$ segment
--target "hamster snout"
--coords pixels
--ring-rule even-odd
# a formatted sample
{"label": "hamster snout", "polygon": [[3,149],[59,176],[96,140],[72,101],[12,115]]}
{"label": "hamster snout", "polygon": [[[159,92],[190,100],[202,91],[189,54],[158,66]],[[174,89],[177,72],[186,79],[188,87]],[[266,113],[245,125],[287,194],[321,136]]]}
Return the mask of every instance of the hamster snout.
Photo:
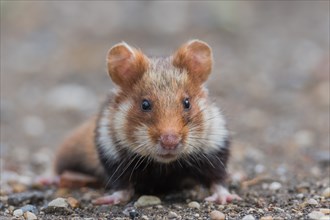
{"label": "hamster snout", "polygon": [[161,147],[168,151],[175,150],[178,146],[181,140],[181,138],[176,133],[172,132],[166,132],[160,136],[160,143]]}

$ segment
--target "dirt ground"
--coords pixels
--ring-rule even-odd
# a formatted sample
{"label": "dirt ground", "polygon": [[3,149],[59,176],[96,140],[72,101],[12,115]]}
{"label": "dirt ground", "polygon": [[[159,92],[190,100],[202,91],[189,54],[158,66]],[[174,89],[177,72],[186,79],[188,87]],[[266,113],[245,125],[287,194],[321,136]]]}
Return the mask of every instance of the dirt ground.
{"label": "dirt ground", "polygon": [[[224,214],[227,219],[259,219],[266,216],[270,219],[330,219],[330,141],[329,108],[330,104],[329,85],[329,1],[283,1],[155,2],[113,2],[99,1],[95,2],[75,1],[68,2],[16,1],[1,1],[1,145],[0,219],[25,219],[15,210],[20,209],[33,213],[40,219],[207,219],[214,218],[212,211],[216,210]],[[194,37],[208,42],[213,49],[215,61],[213,74],[208,82],[210,94],[226,116],[233,140],[229,167],[230,177],[228,181],[229,188],[243,199],[227,205],[217,205],[205,202],[196,196],[200,189],[168,195],[159,195],[162,203],[135,209],[134,204],[138,197],[128,204],[120,206],[93,206],[90,200],[106,193],[103,189],[82,188],[73,190],[64,188],[35,186],[33,182],[38,176],[52,176],[52,162],[55,149],[70,130],[98,111],[98,107],[113,85],[105,72],[105,55],[108,49],[117,42],[125,41],[152,55],[168,55],[184,42]],[[79,203],[49,211],[49,202],[60,197],[72,197]],[[190,201],[197,201],[199,208],[193,208]]]}

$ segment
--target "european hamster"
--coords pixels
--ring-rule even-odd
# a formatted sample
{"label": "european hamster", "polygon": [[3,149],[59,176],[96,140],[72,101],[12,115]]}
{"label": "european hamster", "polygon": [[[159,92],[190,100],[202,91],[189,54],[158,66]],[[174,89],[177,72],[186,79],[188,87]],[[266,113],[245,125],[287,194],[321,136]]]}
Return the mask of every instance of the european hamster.
{"label": "european hamster", "polygon": [[68,170],[90,174],[104,181],[107,187],[115,191],[114,193],[95,200],[95,204],[115,204],[128,202],[135,193],[165,193],[172,190],[178,190],[189,185],[200,184],[209,188],[212,193],[206,200],[224,204],[234,199],[239,199],[238,195],[230,194],[223,184],[226,177],[226,166],[229,155],[229,139],[224,117],[216,105],[209,100],[205,83],[211,73],[213,60],[212,51],[208,44],[199,40],[191,40],[180,47],[169,57],[148,57],[139,50],[125,43],[116,44],[109,51],[107,55],[107,65],[109,76],[118,87],[108,98],[102,107],[100,113],[77,129],[64,143],[59,149],[56,158],[55,168],[58,174]]}

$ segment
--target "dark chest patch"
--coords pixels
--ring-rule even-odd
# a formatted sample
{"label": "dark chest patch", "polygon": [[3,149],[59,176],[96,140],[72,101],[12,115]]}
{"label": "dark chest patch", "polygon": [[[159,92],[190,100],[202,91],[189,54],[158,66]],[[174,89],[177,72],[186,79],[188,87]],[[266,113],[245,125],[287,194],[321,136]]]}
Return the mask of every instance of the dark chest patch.
{"label": "dark chest patch", "polygon": [[114,190],[125,189],[132,185],[137,193],[155,193],[153,194],[165,193],[169,191],[174,191],[193,186],[196,184],[201,184],[208,187],[214,182],[222,183],[226,177],[226,166],[229,155],[228,147],[209,155],[204,154],[203,156],[196,154],[184,159],[183,158],[168,164],[159,163],[124,150],[121,150],[120,161],[109,160],[109,158],[105,158],[101,150],[100,153],[100,159],[107,173],[106,187]]}

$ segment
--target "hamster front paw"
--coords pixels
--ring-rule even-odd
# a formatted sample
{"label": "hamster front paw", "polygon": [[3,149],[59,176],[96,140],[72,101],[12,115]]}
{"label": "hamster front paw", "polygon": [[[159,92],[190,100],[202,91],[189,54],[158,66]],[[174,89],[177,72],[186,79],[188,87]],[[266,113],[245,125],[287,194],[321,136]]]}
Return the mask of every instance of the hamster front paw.
{"label": "hamster front paw", "polygon": [[210,189],[212,193],[212,195],[208,197],[205,198],[206,201],[213,202],[219,204],[224,204],[232,202],[234,200],[242,200],[239,196],[235,194],[231,194],[225,187],[219,184],[213,184]]}
{"label": "hamster front paw", "polygon": [[130,189],[126,190],[124,190],[116,191],[110,195],[104,196],[96,199],[92,201],[93,204],[98,205],[109,204],[114,205],[122,203],[126,203],[130,200],[134,193],[134,191]]}

